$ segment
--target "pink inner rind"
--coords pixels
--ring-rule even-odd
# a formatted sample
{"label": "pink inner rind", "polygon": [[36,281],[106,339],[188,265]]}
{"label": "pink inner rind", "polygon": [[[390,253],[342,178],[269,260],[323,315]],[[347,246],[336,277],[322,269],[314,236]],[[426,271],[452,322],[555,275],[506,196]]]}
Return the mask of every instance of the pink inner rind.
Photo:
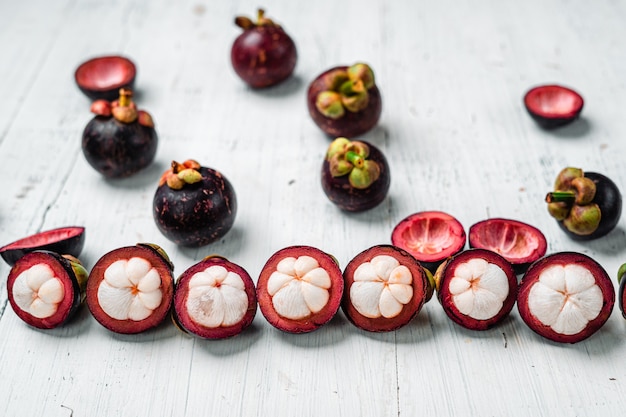
{"label": "pink inner rind", "polygon": [[536,87],[528,91],[524,98],[524,102],[528,110],[539,116],[546,118],[571,118],[576,116],[583,109],[584,101],[578,93],[571,89],[557,85],[547,85]]}
{"label": "pink inner rind", "polygon": [[78,236],[85,232],[83,227],[73,227],[67,227],[49,230],[23,238],[4,246],[5,247],[0,248],[0,252],[7,250],[29,248],[33,248],[58,242]]}
{"label": "pink inner rind", "polygon": [[75,72],[75,79],[77,84],[82,87],[94,91],[104,91],[123,87],[131,83],[136,74],[136,68],[134,63],[128,59],[120,56],[105,56],[91,59],[85,62],[78,67]]}

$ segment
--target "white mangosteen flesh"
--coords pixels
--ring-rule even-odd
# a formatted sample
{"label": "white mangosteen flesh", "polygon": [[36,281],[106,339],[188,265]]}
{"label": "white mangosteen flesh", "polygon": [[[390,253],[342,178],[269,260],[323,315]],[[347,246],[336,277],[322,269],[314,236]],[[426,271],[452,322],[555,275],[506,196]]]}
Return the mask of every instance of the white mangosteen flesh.
{"label": "white mangosteen flesh", "polygon": [[497,265],[480,258],[475,258],[457,266],[454,271],[454,276],[449,282],[449,290],[456,308],[463,314],[477,320],[487,320],[497,315],[500,311],[509,294],[509,282],[506,273]]}
{"label": "white mangosteen flesh", "polygon": [[42,319],[53,316],[57,311],[59,303],[64,299],[64,288],[61,281],[54,273],[50,267],[42,263],[33,266],[19,274],[14,283],[13,288],[13,299],[19,308],[37,318]]}
{"label": "white mangosteen flesh", "polygon": [[189,290],[186,303],[187,312],[193,321],[208,328],[215,328],[223,326],[231,326],[240,322],[244,317],[248,308],[248,296],[245,290],[245,285],[241,276],[221,266],[213,265],[201,272],[195,273],[189,281],[188,286]]}
{"label": "white mangosteen flesh", "polygon": [[375,256],[370,262],[363,263],[357,267],[353,275],[353,283],[350,288],[350,301],[357,311],[362,315],[368,318],[377,318],[381,317],[392,318],[401,313],[405,304],[409,303],[413,296],[412,275],[409,269],[405,266],[400,264],[396,258],[386,255]]}
{"label": "white mangosteen flesh", "polygon": [[98,302],[103,311],[111,317],[118,320],[125,320],[140,321],[149,317],[155,309],[160,306],[163,296],[161,278],[157,270],[145,259],[138,257],[133,257],[127,260],[118,260],[107,267],[104,274],[104,278],[99,285],[97,294]]}
{"label": "white mangosteen flesh", "polygon": [[601,312],[604,300],[602,292],[591,272],[581,265],[552,265],[541,272],[537,281],[530,290],[528,297],[528,307],[533,316],[557,333],[565,335],[573,335],[579,333],[585,329],[589,321],[594,320]]}
{"label": "white mangosteen flesh", "polygon": [[276,269],[269,278],[267,285],[268,292],[272,299],[272,303],[276,313],[285,318],[295,320],[303,319],[322,310],[328,302],[330,297],[331,278],[326,270],[320,267],[316,259],[309,256],[301,256],[297,257],[286,257],[278,263]]}

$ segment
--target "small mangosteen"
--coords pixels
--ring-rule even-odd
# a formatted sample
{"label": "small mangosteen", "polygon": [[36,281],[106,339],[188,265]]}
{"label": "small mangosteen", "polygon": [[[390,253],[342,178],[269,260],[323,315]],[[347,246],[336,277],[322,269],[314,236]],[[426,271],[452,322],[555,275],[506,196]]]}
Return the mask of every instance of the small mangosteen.
{"label": "small mangosteen", "polygon": [[320,129],[331,137],[343,136],[348,137],[354,137],[365,133],[371,129],[377,124],[382,112],[382,99],[378,88],[375,83],[374,73],[370,66],[364,63],[358,63],[351,66],[340,66],[327,70],[320,75],[308,86],[307,103],[310,116]]}
{"label": "small mangosteen", "polygon": [[237,204],[235,192],[230,182],[219,172],[210,168],[200,166],[199,162],[192,160],[188,160],[182,163],[172,162],[171,168],[164,173],[161,178],[153,200],[153,213],[156,224],[163,235],[178,245],[190,247],[200,247],[211,243],[223,237],[232,227],[236,216]]}
{"label": "small mangosteen", "polygon": [[590,240],[604,236],[614,229],[620,219],[622,208],[622,199],[621,194],[614,182],[602,174],[591,172],[584,173],[582,169],[569,167],[562,170],[555,181],[554,191],[547,194],[546,199],[550,215],[556,219],[559,225],[573,240]]}
{"label": "small mangosteen", "polygon": [[367,210],[376,206],[384,200],[390,187],[390,170],[386,159],[380,150],[371,144],[360,141],[351,141],[345,138],[337,138],[331,144],[328,149],[322,166],[321,177],[322,188],[329,199],[343,210],[355,212]]}
{"label": "small mangosteen", "polygon": [[15,264],[17,260],[26,254],[38,250],[44,250],[61,254],[66,254],[75,257],[79,256],[84,246],[85,238],[85,228],[78,226],[69,226],[45,231],[18,240],[0,248],[0,254],[7,264],[11,266]]}
{"label": "small mangosteen", "polygon": [[493,218],[473,224],[469,230],[469,244],[471,248],[480,248],[490,250],[503,256],[513,267],[517,275],[524,273],[531,263],[544,256],[547,249],[547,240],[540,230],[528,224],[515,220],[500,218]]}
{"label": "small mangosteen", "polygon": [[297,60],[297,50],[294,42],[281,26],[265,16],[264,10],[259,9],[256,23],[246,17],[236,17],[235,24],[244,30],[235,40],[231,49],[231,63],[238,76],[253,88],[262,88],[276,85],[290,76],[295,68]]}
{"label": "small mangosteen", "polygon": [[366,331],[379,332],[393,331],[409,323],[419,312],[432,295],[434,290],[434,281],[430,282],[427,274],[418,261],[406,251],[391,245],[377,245],[362,252],[349,262],[343,273],[345,289],[342,304],[342,310],[354,325]]}
{"label": "small mangosteen", "polygon": [[460,222],[449,214],[439,211],[424,211],[410,215],[398,223],[393,230],[391,237],[392,244],[407,251],[414,257],[426,268],[433,273],[436,269],[445,259],[462,251],[466,243],[466,234]]}
{"label": "small mangosteen", "polygon": [[314,331],[332,319],[339,309],[343,293],[344,283],[341,271],[335,259],[331,256],[314,247],[304,246],[292,246],[280,250],[270,257],[261,272],[257,282],[257,296],[260,310],[269,323],[280,330],[291,333],[302,333]]}
{"label": "small mangosteen", "polygon": [[572,89],[558,85],[541,85],[531,89],[524,95],[524,104],[526,109],[532,118],[542,127],[546,129],[551,129],[566,125],[578,118],[583,108],[584,101],[581,95]]}
{"label": "small mangosteen", "polygon": [[542,336],[553,341],[563,343],[576,343],[589,337],[603,326],[611,314],[615,300],[615,290],[608,275],[601,265],[586,255],[573,252],[562,252],[549,255],[533,263],[521,280],[517,303],[520,316],[530,329]]}
{"label": "small mangosteen", "polygon": [[71,317],[81,304],[85,297],[85,288],[88,276],[87,272],[82,266],[79,260],[69,255],[63,256],[53,252],[37,250],[24,255],[17,260],[10,271],[7,281],[7,290],[9,302],[18,317],[31,326],[42,329],[51,329],[63,324]]}
{"label": "small mangosteen", "polygon": [[255,316],[257,308],[257,302],[255,285],[248,273],[241,267],[219,256],[209,256],[187,269],[178,279],[176,283],[174,298],[174,319],[178,326],[185,331],[205,339],[219,339],[231,337],[238,334],[251,324]]}
{"label": "small mangosteen", "polygon": [[103,326],[113,332],[124,334],[132,334],[139,333],[158,326],[169,313],[173,298],[174,284],[172,273],[174,268],[167,255],[160,247],[150,244],[138,244],[134,246],[118,248],[102,256],[96,263],[90,273],[86,290],[86,298],[88,307],[95,319]]}
{"label": "small mangosteen", "polygon": [[441,264],[435,275],[439,300],[447,316],[458,324],[470,330],[485,330],[497,324],[505,318],[513,308],[517,294],[517,278],[510,263],[499,254],[485,249],[469,249],[458,254]]}
{"label": "small mangosteen", "polygon": [[85,127],[82,138],[82,150],[88,162],[94,169],[107,178],[121,178],[129,176],[148,166],[153,161],[156,154],[158,139],[153,120],[147,112],[137,109],[135,104],[132,100],[132,90],[123,87],[119,92],[119,100],[112,102],[101,100],[94,101],[90,110],[97,115]]}
{"label": "small mangosteen", "polygon": [[88,97],[93,100],[101,100],[114,101],[118,96],[118,92],[120,88],[128,88],[133,90],[137,71],[135,64],[128,58],[121,56],[103,56],[90,59],[79,65],[75,72],[75,81],[80,90]]}
{"label": "small mangosteen", "polygon": [[624,275],[626,275],[626,264],[622,264],[618,270],[619,298],[619,307],[622,314],[625,319],[626,317],[626,279],[624,279]]}

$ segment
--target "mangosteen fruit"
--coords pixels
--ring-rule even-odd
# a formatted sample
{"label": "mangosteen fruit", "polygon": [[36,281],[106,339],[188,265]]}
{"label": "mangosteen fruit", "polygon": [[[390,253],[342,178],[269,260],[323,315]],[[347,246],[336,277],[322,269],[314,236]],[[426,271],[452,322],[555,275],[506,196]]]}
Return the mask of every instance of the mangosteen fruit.
{"label": "mangosteen fruit", "polygon": [[342,137],[334,140],[329,147],[322,165],[321,178],[322,187],[329,200],[345,211],[357,212],[370,209],[381,203],[387,195],[390,185],[390,170],[386,158],[380,150],[367,142],[359,141],[353,141]]}
{"label": "mangosteen fruit", "polygon": [[91,110],[96,115],[85,127],[82,138],[82,148],[84,156],[90,165],[103,176],[109,178],[122,178],[130,176],[145,168],[153,162],[157,150],[158,139],[153,120],[149,113],[137,109],[132,99],[132,90],[123,87],[119,92],[119,100],[111,102],[104,100],[97,100],[92,103]]}
{"label": "mangosteen fruit", "polygon": [[469,247],[474,248],[481,248],[496,252],[504,257],[513,267],[516,274],[521,274],[525,272],[531,263],[544,256],[547,249],[547,241],[543,233],[535,227],[520,221],[501,218],[493,218],[478,222],[469,228]]}
{"label": "mangosteen fruit", "polygon": [[626,263],[621,265],[618,271],[618,281],[619,289],[618,293],[619,295],[618,300],[620,310],[624,318],[626,318],[626,279],[624,279],[624,275],[626,275]]}
{"label": "mangosteen fruit", "polygon": [[343,293],[344,283],[341,271],[335,259],[331,256],[316,248],[308,246],[290,246],[278,251],[271,256],[264,266],[257,281],[257,297],[261,312],[268,322],[279,330],[290,333],[304,333],[316,330],[332,319],[339,309]]}
{"label": "mangosteen fruit", "polygon": [[68,226],[45,231],[23,238],[8,244],[0,248],[0,254],[7,264],[12,266],[23,256],[28,253],[38,250],[43,250],[71,256],[78,257],[83,249],[85,241],[85,228],[80,226]]}
{"label": "mangosteen fruit", "polygon": [[609,276],[601,265],[587,255],[573,252],[561,252],[546,256],[532,264],[521,280],[517,303],[520,316],[529,328],[538,334],[554,342],[567,343],[576,343],[589,337],[603,326],[611,314],[615,300],[615,290]]}
{"label": "mangosteen fruit", "polygon": [[77,310],[85,298],[85,289],[88,277],[88,273],[77,258],[67,255],[60,255],[54,252],[38,250],[27,253],[16,261],[9,273],[7,284],[8,299],[12,308],[19,318],[29,325],[41,329],[50,329],[58,327],[67,321]]}
{"label": "mangosteen fruit", "polygon": [[236,194],[230,182],[219,172],[211,168],[203,167],[195,160],[188,160],[182,163],[172,162],[171,167],[162,175],[153,200],[153,216],[159,230],[170,240],[180,246],[197,247],[207,245],[223,237],[232,227],[236,216],[237,208]]}
{"label": "mangosteen fruit", "polygon": [[103,100],[112,101],[116,99],[120,88],[125,88],[134,89],[134,85],[137,71],[134,63],[128,58],[116,55],[114,56],[102,56],[89,59],[78,66],[74,75],[75,81],[82,93],[92,100]]}
{"label": "mangosteen fruit", "polygon": [[235,18],[235,24],[244,30],[235,40],[231,48],[231,63],[237,75],[245,82],[253,88],[262,88],[275,85],[285,80],[292,74],[297,62],[297,50],[294,42],[281,26],[265,16],[264,10],[259,9],[256,23],[246,17],[240,16]]}
{"label": "mangosteen fruit", "polygon": [[604,236],[614,229],[620,219],[622,208],[622,199],[620,191],[614,182],[604,175],[593,172],[584,172],[579,168],[568,167],[562,170],[555,181],[554,190],[546,195],[546,200],[550,215],[557,220],[560,227],[570,237],[575,240],[590,240]]}
{"label": "mangosteen fruit", "polygon": [[374,72],[368,64],[362,63],[357,63],[351,66],[337,66],[324,72],[314,79],[308,87],[307,100],[309,114],[317,126],[330,137],[354,137],[365,133],[372,129],[379,121],[382,111],[382,100],[380,92],[375,82]]}
{"label": "mangosteen fruit", "polygon": [[221,339],[231,337],[240,333],[251,324],[255,316],[257,308],[257,302],[255,285],[248,273],[240,266],[235,264],[220,256],[209,256],[189,268],[177,279],[174,296],[174,321],[183,330],[198,337],[208,339]]}
{"label": "mangosteen fruit", "polygon": [[444,212],[438,211],[424,211],[412,214],[401,221],[394,227],[391,237],[392,244],[407,251],[432,273],[436,271],[437,267],[446,259],[462,251],[466,243],[466,234],[462,225],[456,218]]}
{"label": "mangosteen fruit", "polygon": [[546,129],[552,129],[569,124],[578,118],[583,108],[584,101],[581,95],[572,89],[559,85],[550,84],[538,86],[530,89],[524,96],[524,104],[527,111],[532,118],[542,127]]}
{"label": "mangosteen fruit", "polygon": [[435,275],[438,298],[445,312],[451,320],[465,328],[472,330],[487,330],[500,322],[512,311],[517,295],[517,278],[510,263],[500,255],[491,251],[477,248],[467,250],[455,255],[440,265]]}
{"label": "mangosteen fruit", "polygon": [[95,319],[108,330],[122,334],[133,334],[143,332],[159,325],[169,313],[173,298],[174,291],[173,266],[166,253],[157,245],[141,243],[135,246],[123,247],[110,251],[99,259],[90,272],[86,292],[86,301],[89,309]]}
{"label": "mangosteen fruit", "polygon": [[409,323],[419,312],[432,295],[434,290],[434,281],[430,282],[427,274],[418,261],[414,257],[404,250],[391,245],[377,245],[362,252],[350,261],[343,272],[345,289],[342,304],[342,310],[349,320],[356,326],[364,330],[374,332],[384,332],[396,330]]}

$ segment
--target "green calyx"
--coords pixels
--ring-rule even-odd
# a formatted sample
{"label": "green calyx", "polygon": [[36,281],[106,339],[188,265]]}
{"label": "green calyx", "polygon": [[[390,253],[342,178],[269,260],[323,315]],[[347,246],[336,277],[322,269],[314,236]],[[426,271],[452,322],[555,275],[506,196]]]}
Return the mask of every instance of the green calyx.
{"label": "green calyx", "polygon": [[183,188],[187,184],[193,184],[202,181],[202,175],[200,172],[200,164],[194,160],[187,160],[181,164],[175,161],[172,162],[170,169],[163,174],[160,180],[159,185],[167,184],[172,189],[178,190]]}
{"label": "green calyx", "polygon": [[619,267],[617,275],[618,285],[619,283],[620,285],[623,278],[625,274],[626,276],[626,262]]}
{"label": "green calyx", "polygon": [[329,163],[329,168],[330,172],[333,177],[340,177],[348,175],[348,179],[351,186],[358,189],[365,189],[371,186],[377,180],[380,175],[380,167],[377,162],[367,159],[369,155],[369,146],[363,142],[355,141],[351,141],[346,138],[337,138],[332,142],[327,151],[326,159]]}
{"label": "green calyx", "polygon": [[334,119],[338,119],[344,116],[346,111],[354,113],[360,112],[366,108],[369,102],[369,90],[375,86],[374,74],[371,68],[366,64],[360,62],[349,67],[345,70],[341,69],[337,69],[330,72],[325,75],[322,80],[326,89],[318,94],[316,101],[316,106],[319,112],[325,116]]}

